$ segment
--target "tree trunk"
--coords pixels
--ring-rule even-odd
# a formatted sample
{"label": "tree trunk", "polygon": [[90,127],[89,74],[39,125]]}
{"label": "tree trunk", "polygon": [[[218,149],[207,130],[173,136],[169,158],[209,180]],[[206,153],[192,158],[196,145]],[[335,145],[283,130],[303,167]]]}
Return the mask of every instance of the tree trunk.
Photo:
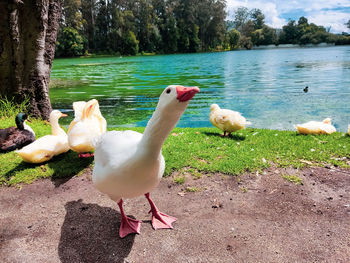
{"label": "tree trunk", "polygon": [[16,102],[20,103],[29,98],[29,113],[33,116],[42,118],[47,120],[52,109],[49,96],[49,85],[50,75],[55,49],[55,45],[62,8],[62,0],[0,0],[0,96],[9,98],[13,98]]}

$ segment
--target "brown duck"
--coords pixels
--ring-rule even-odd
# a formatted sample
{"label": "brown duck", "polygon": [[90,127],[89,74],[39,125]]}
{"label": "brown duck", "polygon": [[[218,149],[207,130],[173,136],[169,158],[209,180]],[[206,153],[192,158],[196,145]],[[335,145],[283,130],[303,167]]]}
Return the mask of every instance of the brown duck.
{"label": "brown duck", "polygon": [[19,149],[35,141],[35,132],[24,122],[28,119],[28,115],[25,113],[20,113],[16,115],[15,121],[17,127],[12,126],[4,129],[0,129],[0,152],[7,152],[12,151],[16,149]]}

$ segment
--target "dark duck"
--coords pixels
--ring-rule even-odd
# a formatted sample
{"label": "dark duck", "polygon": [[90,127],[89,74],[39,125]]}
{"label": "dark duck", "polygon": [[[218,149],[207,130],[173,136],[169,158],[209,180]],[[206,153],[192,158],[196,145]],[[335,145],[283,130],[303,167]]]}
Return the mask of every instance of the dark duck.
{"label": "dark duck", "polygon": [[28,115],[25,113],[20,113],[16,115],[15,121],[17,127],[12,126],[4,129],[0,129],[0,152],[7,152],[12,151],[16,149],[19,149],[35,141],[35,132],[24,122],[28,119]]}

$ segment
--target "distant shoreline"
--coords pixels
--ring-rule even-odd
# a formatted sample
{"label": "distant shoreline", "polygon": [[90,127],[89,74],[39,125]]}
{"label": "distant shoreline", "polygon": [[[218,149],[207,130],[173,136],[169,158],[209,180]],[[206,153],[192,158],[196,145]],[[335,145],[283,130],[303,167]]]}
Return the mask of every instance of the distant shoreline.
{"label": "distant shoreline", "polygon": [[272,45],[267,45],[253,46],[252,49],[275,49],[294,48],[306,48],[325,47],[330,47],[335,46],[335,43],[325,43],[313,44],[309,43],[309,44],[302,45],[296,44],[282,44],[276,45],[270,44]]}

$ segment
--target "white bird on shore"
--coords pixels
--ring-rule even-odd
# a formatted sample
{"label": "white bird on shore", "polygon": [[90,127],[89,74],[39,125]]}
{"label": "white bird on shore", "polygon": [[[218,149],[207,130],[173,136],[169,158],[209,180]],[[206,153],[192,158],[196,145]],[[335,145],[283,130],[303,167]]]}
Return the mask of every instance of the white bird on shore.
{"label": "white bird on shore", "polygon": [[115,131],[107,132],[100,136],[95,142],[95,163],[93,171],[92,180],[95,187],[101,192],[106,194],[113,200],[118,203],[121,214],[121,223],[119,233],[120,237],[124,237],[131,233],[140,233],[140,221],[127,217],[124,212],[122,205],[123,201],[122,198],[133,198],[144,194],[148,201],[151,207],[152,217],[152,224],[154,229],[163,228],[172,228],[172,224],[176,219],[159,211],[149,196],[149,192],[153,190],[158,184],[164,172],[165,162],[161,150],[163,143],[185,110],[190,100],[200,89],[196,87],[187,87],[171,85],[166,88],[160,96],[157,107],[147,125],[144,134],[129,130],[125,131]]}
{"label": "white bird on shore", "polygon": [[28,145],[19,150],[16,151],[22,158],[25,162],[34,163],[41,163],[50,160],[54,156],[67,152],[69,149],[68,141],[68,137],[64,130],[60,127],[58,122],[59,118],[67,116],[68,115],[64,114],[57,110],[54,110],[50,113],[51,135],[46,135],[40,138]]}
{"label": "white bird on shore", "polygon": [[323,122],[317,121],[310,121],[306,123],[297,125],[295,126],[298,132],[298,133],[303,134],[330,134],[336,132],[336,128],[331,124],[331,119],[329,118],[327,118],[322,121]]}
{"label": "white bird on shore", "polygon": [[68,142],[71,149],[79,153],[79,157],[89,157],[94,154],[89,153],[94,150],[94,147],[92,141],[96,136],[103,134],[106,130],[106,126],[107,126],[105,118],[102,115],[99,109],[99,105],[97,99],[93,99],[87,102],[83,101],[74,102],[73,107],[75,114],[75,118],[70,124],[67,134],[68,134]]}
{"label": "white bird on shore", "polygon": [[209,119],[213,126],[214,126],[220,129],[224,132],[223,136],[230,135],[231,133],[245,128],[246,126],[251,124],[250,122],[246,121],[246,119],[238,112],[227,109],[222,109],[216,104],[212,104],[210,108],[210,112]]}

